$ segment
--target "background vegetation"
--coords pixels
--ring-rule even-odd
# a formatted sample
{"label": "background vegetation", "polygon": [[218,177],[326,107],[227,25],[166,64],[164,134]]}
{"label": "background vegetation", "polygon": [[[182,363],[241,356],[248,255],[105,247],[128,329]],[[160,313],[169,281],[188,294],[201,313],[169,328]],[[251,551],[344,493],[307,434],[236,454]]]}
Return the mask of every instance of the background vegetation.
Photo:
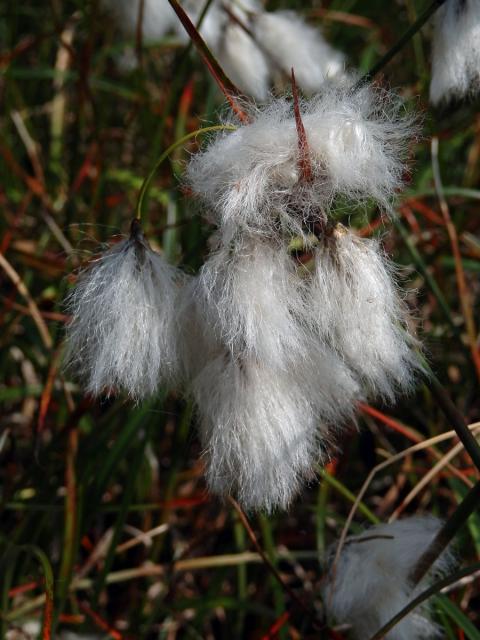
{"label": "background vegetation", "polygon": [[[251,517],[252,532],[287,586],[282,587],[260,556],[235,508],[206,494],[192,408],[179,394],[164,394],[153,402],[134,408],[122,398],[94,401],[60,371],[64,316],[61,302],[73,279],[69,274],[114,235],[127,232],[141,181],[164,149],[187,132],[216,121],[223,98],[196,53],[169,39],[143,49],[140,66],[126,73],[118,65],[125,46],[96,0],[2,2],[0,32],[0,226],[1,331],[0,338],[0,637],[37,638],[45,614],[43,637],[66,631],[116,638],[347,638],[347,632],[329,627],[323,618],[320,590],[326,547],[338,537],[356,495],[373,467],[406,449],[452,428],[425,386],[393,407],[362,405],[358,431],[353,425],[341,453],[285,514]],[[404,267],[408,301],[412,306],[429,361],[468,423],[480,421],[478,345],[475,329],[480,293],[480,119],[477,101],[434,112],[428,105],[430,29],[427,24],[376,80],[398,88],[424,116],[424,136],[412,152],[413,168],[408,187],[399,202],[397,225],[382,221],[376,209],[349,221],[364,235],[381,234],[394,260]],[[405,455],[376,473],[350,528],[354,532],[367,522],[385,521],[392,515],[426,512],[448,517],[477,476],[469,457],[459,448],[447,458],[457,441],[453,438]],[[336,0],[319,2],[269,1],[268,8],[295,8],[323,27],[329,40],[348,55],[350,63],[364,72],[387,51],[426,4],[421,0]],[[144,221],[148,237],[171,261],[194,273],[203,262],[210,231],[179,186],[184,162],[197,143],[178,148],[154,181]],[[435,601],[436,614],[448,639],[479,639],[480,595],[474,576],[463,579]],[[458,549],[465,565],[480,558],[480,515],[476,512],[459,534]],[[439,137],[439,165],[446,200],[442,209],[433,181],[431,136]],[[465,272],[465,287],[459,287],[459,264]]]}

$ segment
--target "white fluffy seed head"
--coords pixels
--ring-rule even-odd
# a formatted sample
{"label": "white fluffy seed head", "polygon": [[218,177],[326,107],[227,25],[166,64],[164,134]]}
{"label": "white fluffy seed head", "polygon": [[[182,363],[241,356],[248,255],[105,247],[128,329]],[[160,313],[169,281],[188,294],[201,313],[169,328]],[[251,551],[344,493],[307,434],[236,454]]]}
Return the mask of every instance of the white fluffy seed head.
{"label": "white fluffy seed head", "polygon": [[408,330],[408,313],[395,284],[393,267],[384,254],[377,240],[362,239],[339,224],[330,237],[321,240],[315,251],[315,267],[311,282],[310,312],[312,325],[316,328],[320,340],[324,340],[338,352],[357,377],[367,396],[392,401],[397,393],[410,390],[419,365],[413,349],[418,344]]}
{"label": "white fluffy seed head", "polygon": [[137,231],[135,235],[117,244],[90,264],[79,276],[75,287],[67,298],[66,305],[71,318],[66,330],[66,365],[82,379],[88,392],[97,395],[112,389],[121,390],[137,401],[155,393],[159,385],[173,382],[177,375],[176,302],[181,279],[180,272],[167,264],[161,256],[150,249],[141,232]]}
{"label": "white fluffy seed head", "polygon": [[318,96],[301,104],[301,111],[306,133],[313,176],[308,184],[302,183],[299,174],[299,148],[292,103],[284,99],[273,100],[269,105],[252,113],[252,122],[228,133],[224,132],[215,137],[204,151],[193,156],[187,168],[186,178],[193,191],[201,197],[211,220],[222,225],[230,223],[250,231],[277,234],[280,227],[299,234],[305,220],[324,222],[336,197],[346,198],[355,206],[372,199],[387,210],[396,191],[401,186],[405,168],[405,153],[414,131],[412,119],[403,113],[401,103],[391,94],[368,86],[356,91],[332,86],[324,89]]}
{"label": "white fluffy seed head", "polygon": [[211,491],[220,495],[234,494],[245,509],[256,509],[271,511],[277,508],[285,509],[299,490],[303,482],[314,476],[314,464],[321,461],[321,451],[317,441],[319,427],[314,407],[294,377],[285,371],[272,371],[271,367],[252,359],[233,360],[227,353],[208,363],[192,382],[192,392],[198,407],[201,437],[205,450],[207,484]]}
{"label": "white fluffy seed head", "polygon": [[[432,516],[417,516],[403,519],[390,524],[372,526],[361,535],[348,539],[335,569],[331,567],[323,588],[323,599],[328,616],[340,624],[349,624],[352,628],[352,636],[357,640],[368,639],[424,589],[432,577],[447,573],[454,564],[453,553],[449,550],[443,552],[426,578],[414,589],[409,577],[417,562],[433,540],[442,523]],[[426,640],[439,637],[438,629],[430,618],[426,607],[421,607],[407,616],[386,635],[387,640]]]}
{"label": "white fluffy seed head", "polygon": [[200,271],[195,296],[206,324],[215,334],[218,341],[223,344],[234,359],[254,358],[267,365],[288,369],[292,362],[306,357],[305,328],[301,323],[304,301],[304,284],[296,272],[295,265],[285,246],[278,242],[238,234],[227,243],[222,242],[207,260]]}
{"label": "white fluffy seed head", "polygon": [[[298,363],[291,371],[277,370],[255,359],[235,360],[226,352],[207,362],[192,381],[190,389],[197,406],[201,439],[204,449],[207,483],[210,490],[221,496],[234,495],[245,509],[270,511],[287,508],[304,484],[315,477],[317,464],[323,465],[336,447],[338,431],[345,425],[345,411],[351,413],[353,406],[351,395],[355,384],[332,353],[325,351],[322,359],[316,361],[316,377],[312,379],[311,363]],[[324,422],[323,417],[328,417],[332,423]]]}
{"label": "white fluffy seed head", "polygon": [[198,276],[184,290],[181,318],[184,374],[198,409],[201,437],[205,452],[208,487],[219,495],[234,494],[245,508],[271,511],[276,508],[286,508],[305,480],[314,477],[316,463],[322,463],[335,445],[337,434],[353,416],[356,404],[362,397],[358,382],[338,354],[321,342],[305,321],[306,288],[285,246],[266,238],[239,235],[220,247],[209,257]]}
{"label": "white fluffy seed head", "polygon": [[435,17],[432,56],[432,75],[430,89],[430,99],[433,104],[478,93],[480,89],[480,0],[448,0],[437,12]]}
{"label": "white fluffy seed head", "polygon": [[252,17],[252,25],[254,36],[269,60],[282,71],[288,77],[293,66],[298,84],[306,94],[312,94],[320,90],[326,80],[340,76],[344,73],[345,62],[343,54],[337,51],[326,42],[319,30],[309,25],[293,11],[278,11],[274,12],[260,12]]}

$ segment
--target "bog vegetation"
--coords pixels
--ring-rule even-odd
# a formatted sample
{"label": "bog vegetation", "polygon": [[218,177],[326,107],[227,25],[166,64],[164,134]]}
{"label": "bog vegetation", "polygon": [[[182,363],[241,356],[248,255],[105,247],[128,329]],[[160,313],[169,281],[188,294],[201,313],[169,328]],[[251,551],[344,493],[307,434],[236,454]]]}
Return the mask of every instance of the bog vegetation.
{"label": "bog vegetation", "polygon": [[479,302],[480,122],[478,115],[480,12],[479,0],[397,1],[201,0],[170,1],[54,0],[8,4],[0,15],[0,157],[1,399],[0,436],[0,638],[302,638],[420,640],[437,637],[479,640],[480,502]]}

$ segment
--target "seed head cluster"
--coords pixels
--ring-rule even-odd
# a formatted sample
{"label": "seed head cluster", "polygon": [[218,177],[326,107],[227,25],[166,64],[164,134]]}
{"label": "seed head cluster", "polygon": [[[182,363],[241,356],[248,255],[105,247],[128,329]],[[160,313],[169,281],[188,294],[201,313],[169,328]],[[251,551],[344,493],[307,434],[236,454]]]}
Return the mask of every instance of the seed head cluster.
{"label": "seed head cluster", "polygon": [[[405,171],[406,142],[415,135],[413,124],[394,95],[367,86],[357,91],[337,85],[325,86],[319,95],[302,101],[280,98],[248,112],[248,121],[209,140],[205,149],[193,155],[185,171],[185,183],[201,204],[201,213],[215,227],[206,261],[196,276],[187,276],[151,250],[136,223],[130,237],[93,262],[81,276],[69,300],[68,360],[86,382],[87,391],[97,394],[110,389],[123,390],[137,400],[155,392],[158,386],[182,385],[195,403],[209,489],[221,495],[234,494],[246,509],[286,509],[303,484],[313,479],[318,466],[326,463],[339,444],[342,432],[354,425],[357,402],[379,398],[392,402],[398,393],[410,390],[417,367],[407,309],[398,291],[393,268],[376,240],[363,239],[336,221],[333,210],[339,200],[351,213],[372,202],[388,213]],[[302,245],[303,260],[291,249],[294,243]]]}

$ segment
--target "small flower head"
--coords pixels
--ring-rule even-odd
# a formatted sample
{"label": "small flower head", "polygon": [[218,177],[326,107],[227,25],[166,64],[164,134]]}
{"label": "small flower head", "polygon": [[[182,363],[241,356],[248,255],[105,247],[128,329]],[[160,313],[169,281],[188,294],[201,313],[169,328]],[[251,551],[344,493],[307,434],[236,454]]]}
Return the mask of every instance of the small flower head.
{"label": "small flower head", "polygon": [[325,222],[336,197],[346,198],[355,206],[370,199],[388,209],[393,196],[402,183],[406,147],[413,131],[411,118],[401,115],[401,106],[391,94],[368,87],[355,91],[337,86],[326,88],[317,96],[301,105],[301,115],[305,129],[312,172],[311,180],[306,184],[299,174],[299,154],[297,129],[292,101],[276,99],[263,109],[253,112],[251,124],[240,126],[235,132],[221,134],[201,153],[195,155],[188,166],[186,176],[190,186],[203,200],[207,216],[219,225],[234,224],[251,232],[277,234],[281,228],[300,233],[306,222]]}
{"label": "small flower head", "polygon": [[66,332],[66,363],[85,381],[87,392],[97,395],[111,388],[122,390],[137,401],[156,392],[159,385],[175,378],[177,370],[175,309],[179,283],[178,271],[166,263],[161,256],[152,250],[143,235],[138,222],[134,221],[130,238],[122,241],[95,260],[80,275],[66,302],[71,319]]}
{"label": "small flower head", "polygon": [[[446,573],[453,564],[453,557],[450,551],[444,552],[435,563],[428,577],[415,589],[411,583],[410,576],[416,564],[433,540],[441,525],[440,521],[435,518],[426,516],[415,516],[389,524],[372,526],[361,535],[348,539],[336,567],[331,567],[323,591],[324,604],[329,617],[341,624],[349,624],[352,628],[352,636],[357,640],[369,638],[422,591],[433,576]],[[387,640],[427,640],[439,637],[438,629],[430,618],[426,607],[421,607],[407,616],[386,635]]]}
{"label": "small flower head", "polygon": [[367,396],[393,401],[397,392],[408,391],[412,385],[415,371],[419,365],[413,349],[417,343],[408,330],[408,313],[396,287],[392,265],[383,254],[377,241],[360,238],[339,224],[330,237],[322,238],[315,252],[315,268],[311,283],[311,296],[310,301],[311,321],[320,336],[338,352],[357,377]]}

